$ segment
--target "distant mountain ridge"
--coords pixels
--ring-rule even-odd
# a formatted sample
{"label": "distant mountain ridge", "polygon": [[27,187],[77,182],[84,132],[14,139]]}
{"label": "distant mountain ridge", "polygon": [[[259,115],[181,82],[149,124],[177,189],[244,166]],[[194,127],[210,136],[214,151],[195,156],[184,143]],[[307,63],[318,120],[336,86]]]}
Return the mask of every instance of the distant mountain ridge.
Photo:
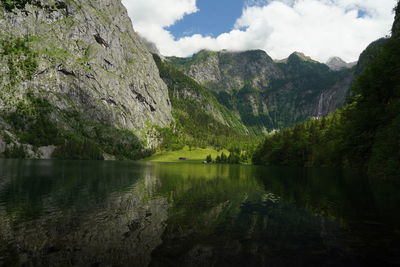
{"label": "distant mountain ridge", "polygon": [[239,52],[219,51],[221,52],[203,50],[189,58],[180,58],[174,57],[166,58],[169,62],[207,88],[209,88],[226,107],[239,115],[244,124],[253,132],[259,134],[273,130],[287,127],[311,117],[321,117],[329,114],[345,103],[354,74],[354,68],[346,68],[335,71],[331,69],[326,65],[316,61],[299,52],[292,53],[286,60],[274,61],[268,54],[261,50]]}

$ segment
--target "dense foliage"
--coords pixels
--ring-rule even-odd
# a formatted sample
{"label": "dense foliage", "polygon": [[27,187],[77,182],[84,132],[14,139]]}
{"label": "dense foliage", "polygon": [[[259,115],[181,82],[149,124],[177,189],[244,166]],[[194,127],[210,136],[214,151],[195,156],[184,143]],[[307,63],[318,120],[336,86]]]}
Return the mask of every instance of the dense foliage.
{"label": "dense foliage", "polygon": [[385,177],[400,177],[400,69],[400,39],[393,37],[381,43],[380,49],[374,48],[374,55],[369,58],[364,70],[355,81],[353,87],[353,96],[346,108],[327,118],[307,122],[279,132],[267,137],[263,144],[254,155],[254,162],[260,164],[308,166],[328,166],[356,168],[360,170],[367,170],[370,175]]}
{"label": "dense foliage", "polygon": [[38,67],[37,58],[37,54],[30,48],[31,37],[17,38],[11,38],[4,36],[0,39],[0,59],[6,61],[8,66],[7,77],[8,81],[3,90],[10,90],[20,82],[24,80],[29,80]]}
{"label": "dense foliage", "polygon": [[16,8],[16,9],[20,9],[24,8],[26,4],[40,5],[40,1],[34,0],[1,0],[1,3],[7,11],[11,11]]}
{"label": "dense foliage", "polygon": [[66,4],[62,1],[55,1],[51,4],[44,4],[39,0],[1,0],[1,4],[6,10],[10,12],[14,10],[15,9],[24,9],[27,3],[28,4],[32,5],[49,10],[60,9],[66,8]]}
{"label": "dense foliage", "polygon": [[376,174],[395,176],[400,176],[400,77],[400,38],[391,38],[385,43],[380,51],[360,76],[356,82],[353,89],[356,95],[353,100],[353,106],[346,115],[347,143],[347,152],[348,156],[357,166],[366,167],[371,173]]}
{"label": "dense foliage", "polygon": [[225,154],[226,153],[222,151],[220,155],[216,156],[215,160],[213,160],[212,156],[208,155],[205,160],[205,162],[210,163],[217,163],[230,164],[234,164],[247,163],[250,158],[248,153],[245,151],[240,151],[242,150],[235,148],[237,149],[232,149],[229,151],[229,155]]}
{"label": "dense foliage", "polygon": [[286,165],[287,166],[341,166],[343,142],[342,138],[344,134],[342,124],[343,121],[342,112],[337,112],[327,118],[317,119],[313,119],[306,122],[270,135],[266,138],[262,146],[256,152],[253,158],[253,162],[257,164]]}

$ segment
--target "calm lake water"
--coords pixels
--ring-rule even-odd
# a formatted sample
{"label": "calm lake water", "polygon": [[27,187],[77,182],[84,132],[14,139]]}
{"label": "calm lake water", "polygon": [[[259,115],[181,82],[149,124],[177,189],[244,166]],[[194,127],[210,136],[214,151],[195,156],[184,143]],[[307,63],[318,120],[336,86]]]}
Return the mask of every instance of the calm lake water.
{"label": "calm lake water", "polygon": [[362,176],[335,170],[327,170],[218,165],[184,164],[165,164],[117,162],[0,160],[0,265],[7,266],[236,266],[400,266],[400,184],[396,182],[370,181]]}

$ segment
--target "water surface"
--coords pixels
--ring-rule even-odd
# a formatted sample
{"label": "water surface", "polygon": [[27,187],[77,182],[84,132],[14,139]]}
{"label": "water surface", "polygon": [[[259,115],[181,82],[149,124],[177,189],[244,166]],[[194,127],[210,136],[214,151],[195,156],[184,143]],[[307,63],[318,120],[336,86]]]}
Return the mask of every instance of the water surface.
{"label": "water surface", "polygon": [[0,265],[9,266],[215,266],[400,266],[400,245],[399,182],[370,180],[363,176],[336,170],[329,170],[223,165],[135,163],[128,162],[55,161],[0,160]]}

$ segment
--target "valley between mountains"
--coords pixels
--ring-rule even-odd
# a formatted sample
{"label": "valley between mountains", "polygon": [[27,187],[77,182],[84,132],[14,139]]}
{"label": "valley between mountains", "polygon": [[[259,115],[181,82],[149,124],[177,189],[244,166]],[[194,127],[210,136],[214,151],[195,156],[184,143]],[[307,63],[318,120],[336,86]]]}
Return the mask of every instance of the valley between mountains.
{"label": "valley between mountains", "polygon": [[[393,139],[398,125],[398,93],[398,55],[399,7],[391,36],[372,43],[361,55],[358,62],[347,63],[335,56],[325,63],[318,62],[300,52],[295,52],[283,60],[274,60],[265,51],[214,51],[202,50],[188,58],[168,57],[159,54],[154,46],[136,33],[125,8],[120,1],[111,0],[95,1],[15,0],[11,1],[1,0],[0,9],[0,156],[8,158],[139,160],[160,152],[201,148],[212,152],[223,151],[235,158],[231,163],[257,162],[261,164],[316,166],[355,167],[365,166],[374,173],[389,155],[391,165],[385,175],[396,175],[398,152],[390,152],[400,144],[377,144],[376,139]],[[342,136],[332,137],[332,147],[315,147],[314,141],[327,135],[326,130],[333,134],[341,130]],[[382,115],[380,121],[367,125],[362,121],[369,112],[359,111],[371,104],[369,111],[376,107],[372,116]],[[294,137],[306,140],[304,144],[292,143]],[[382,66],[386,66],[383,76],[376,74]],[[383,87],[388,88],[383,95],[377,92]],[[372,86],[369,90],[370,83],[380,84],[379,89]],[[320,156],[326,150],[329,160]],[[293,135],[293,131],[300,131],[305,135]],[[343,132],[354,135],[345,138]],[[351,124],[344,127],[341,120]],[[364,147],[363,142],[369,142],[370,146]],[[301,161],[287,160],[293,157]],[[311,138],[313,130],[318,132]]]}

